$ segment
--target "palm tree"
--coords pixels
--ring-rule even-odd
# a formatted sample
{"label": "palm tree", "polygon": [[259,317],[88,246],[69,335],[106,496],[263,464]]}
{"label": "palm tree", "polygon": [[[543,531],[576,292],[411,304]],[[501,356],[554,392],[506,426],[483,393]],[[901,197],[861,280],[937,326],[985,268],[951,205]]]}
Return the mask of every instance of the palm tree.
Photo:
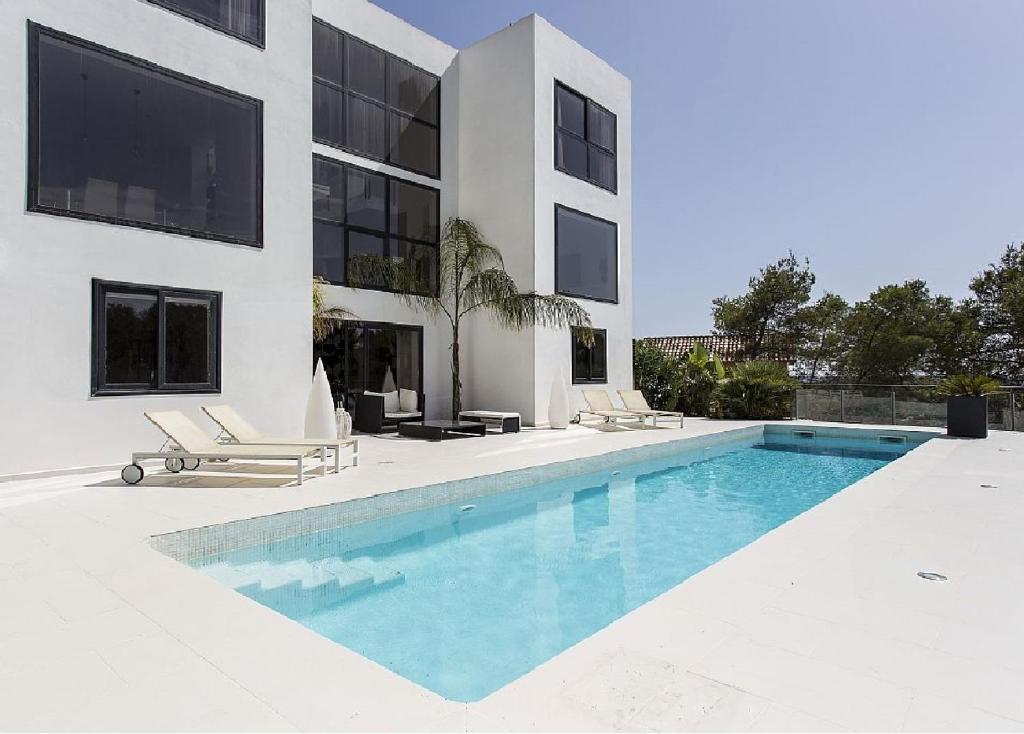
{"label": "palm tree", "polygon": [[583,327],[583,339],[592,338],[590,315],[575,300],[555,294],[544,295],[533,292],[520,292],[511,276],[506,272],[500,250],[485,242],[477,227],[471,221],[455,217],[446,221],[439,248],[437,284],[429,283],[429,276],[408,263],[378,256],[361,256],[349,261],[349,274],[354,284],[384,284],[406,303],[435,318],[444,316],[451,326],[452,420],[456,419],[461,409],[460,348],[460,328],[463,319],[476,311],[486,312],[501,326],[516,331],[535,325],[563,328],[574,326]]}
{"label": "palm tree", "polygon": [[324,287],[328,283],[318,276],[314,276],[312,283],[312,329],[314,343],[320,343],[338,327],[341,319],[353,317],[353,313],[344,308],[327,306]]}

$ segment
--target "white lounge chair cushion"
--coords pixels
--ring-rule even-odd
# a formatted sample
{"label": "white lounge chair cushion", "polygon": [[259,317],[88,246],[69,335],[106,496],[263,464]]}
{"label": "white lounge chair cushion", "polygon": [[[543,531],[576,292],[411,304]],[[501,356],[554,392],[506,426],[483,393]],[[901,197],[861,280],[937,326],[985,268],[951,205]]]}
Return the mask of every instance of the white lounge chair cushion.
{"label": "white lounge chair cushion", "polygon": [[595,411],[617,411],[606,391],[593,389],[585,389],[581,391],[585,400],[590,408]]}
{"label": "white lounge chair cushion", "polygon": [[643,394],[640,390],[618,390],[619,394],[627,410],[648,411],[652,410]]}
{"label": "white lounge chair cushion", "polygon": [[418,394],[413,390],[402,388],[399,391],[399,410],[403,412],[416,412],[418,409]]}
{"label": "white lounge chair cushion", "polygon": [[385,412],[385,419],[399,420],[413,418],[421,418],[423,413],[415,411],[400,411],[396,412]]}

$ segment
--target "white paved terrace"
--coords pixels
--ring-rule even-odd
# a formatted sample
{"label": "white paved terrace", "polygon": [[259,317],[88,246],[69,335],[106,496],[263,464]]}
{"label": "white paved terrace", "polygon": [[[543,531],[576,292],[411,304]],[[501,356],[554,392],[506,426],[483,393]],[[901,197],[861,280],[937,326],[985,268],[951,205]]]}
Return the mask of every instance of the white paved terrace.
{"label": "white paved terrace", "polygon": [[[0,729],[9,730],[888,730],[1024,730],[1024,435],[995,433],[986,441],[935,439],[634,611],[477,704],[450,703],[155,551],[145,542],[150,535],[365,496],[383,491],[603,453],[610,450],[719,431],[747,423],[688,420],[686,429],[604,432],[578,427],[432,444],[391,438],[364,439],[362,465],[294,488],[286,466],[244,479],[223,474],[152,474],[139,487],[126,487],[110,472],[0,483]],[[948,575],[946,584],[920,580],[919,569]]]}

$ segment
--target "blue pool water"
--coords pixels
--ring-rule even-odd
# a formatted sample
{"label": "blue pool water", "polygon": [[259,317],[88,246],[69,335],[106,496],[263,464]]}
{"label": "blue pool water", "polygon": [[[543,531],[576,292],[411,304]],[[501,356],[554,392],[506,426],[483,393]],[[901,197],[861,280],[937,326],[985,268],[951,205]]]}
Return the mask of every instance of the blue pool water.
{"label": "blue pool water", "polygon": [[916,445],[840,439],[802,440],[782,432],[732,445],[683,452],[675,456],[489,496],[196,560],[195,567],[325,636],[452,700],[471,701],[480,699],[639,606],[879,468]]}

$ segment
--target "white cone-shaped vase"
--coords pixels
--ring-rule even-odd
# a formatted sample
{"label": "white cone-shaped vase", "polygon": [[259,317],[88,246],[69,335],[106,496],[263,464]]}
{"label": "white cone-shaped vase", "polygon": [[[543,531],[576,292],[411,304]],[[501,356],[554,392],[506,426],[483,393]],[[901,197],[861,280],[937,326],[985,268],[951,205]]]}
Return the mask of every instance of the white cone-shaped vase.
{"label": "white cone-shaped vase", "polygon": [[336,436],[337,432],[332,396],[328,380],[321,360],[318,360],[309,394],[307,401],[305,419],[305,438],[327,438]]}
{"label": "white cone-shaped vase", "polygon": [[568,391],[563,378],[561,368],[558,368],[552,382],[549,402],[548,415],[549,427],[553,429],[568,429],[570,415]]}

